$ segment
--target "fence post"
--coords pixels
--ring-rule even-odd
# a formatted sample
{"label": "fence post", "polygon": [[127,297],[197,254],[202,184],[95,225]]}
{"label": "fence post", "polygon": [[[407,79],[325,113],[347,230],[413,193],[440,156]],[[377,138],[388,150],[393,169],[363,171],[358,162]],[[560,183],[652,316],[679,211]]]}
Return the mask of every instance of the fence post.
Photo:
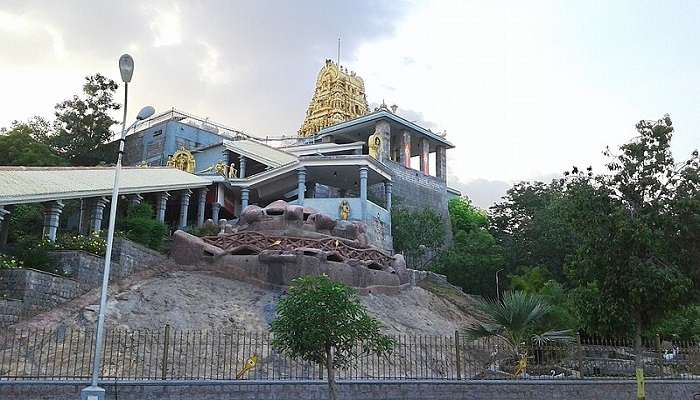
{"label": "fence post", "polygon": [[457,379],[461,381],[461,369],[460,348],[460,342],[459,331],[455,330],[454,336],[455,340],[455,351],[456,359]]}
{"label": "fence post", "polygon": [[168,352],[169,343],[170,329],[170,325],[166,323],[165,329],[165,333],[163,350],[162,365],[162,380],[165,380],[167,376]]}
{"label": "fence post", "polygon": [[584,377],[583,351],[581,339],[580,332],[577,332],[576,341],[577,339],[577,355],[579,370],[579,378],[583,379]]}
{"label": "fence post", "polygon": [[661,348],[661,344],[660,335],[657,333],[655,336],[655,345],[656,351],[658,354],[659,372],[659,376],[664,379],[664,355]]}

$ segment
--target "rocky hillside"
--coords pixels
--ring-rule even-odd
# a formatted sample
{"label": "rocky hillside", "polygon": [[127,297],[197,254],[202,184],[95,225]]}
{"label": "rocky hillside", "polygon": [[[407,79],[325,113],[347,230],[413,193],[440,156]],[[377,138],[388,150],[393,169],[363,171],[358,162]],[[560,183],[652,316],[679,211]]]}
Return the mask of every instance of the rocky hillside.
{"label": "rocky hillside", "polygon": [[[222,328],[261,331],[266,330],[275,315],[275,305],[282,294],[280,290],[263,289],[250,284],[225,278],[205,270],[184,270],[175,264],[169,262],[156,268],[139,273],[111,286],[107,320],[108,326],[124,329],[161,329],[167,324],[178,330],[214,330]],[[398,295],[372,294],[360,297],[371,313],[383,322],[388,333],[404,334],[451,335],[455,330],[469,323],[471,298],[452,288],[425,282]],[[51,328],[60,326],[94,328],[99,300],[99,290],[93,290],[85,295],[50,312],[39,315],[21,324],[25,327]]]}

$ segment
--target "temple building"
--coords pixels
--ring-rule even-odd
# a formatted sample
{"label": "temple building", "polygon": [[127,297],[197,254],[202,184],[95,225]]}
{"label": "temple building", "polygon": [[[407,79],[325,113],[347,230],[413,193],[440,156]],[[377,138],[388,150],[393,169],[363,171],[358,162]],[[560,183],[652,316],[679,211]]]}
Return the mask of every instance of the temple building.
{"label": "temple building", "polygon": [[[312,99],[297,138],[292,140],[268,142],[232,128],[173,109],[155,116],[138,125],[133,133],[127,136],[124,161],[127,167],[121,193],[130,201],[148,201],[153,203],[159,220],[167,222],[175,229],[202,225],[206,218],[235,220],[246,207],[253,204],[264,207],[277,200],[282,200],[341,219],[364,222],[369,242],[388,253],[392,252],[391,207],[399,201],[403,206],[432,208],[444,216],[448,232],[447,198],[459,193],[447,188],[446,154],[453,145],[442,136],[405,119],[384,104],[370,113],[367,105],[363,79],[328,60],[319,73]],[[51,169],[1,168],[0,173],[0,219],[11,218],[12,205],[30,202],[45,202],[45,230],[50,241],[55,238],[62,210],[61,200],[80,199],[82,205],[78,221],[81,231],[101,229],[104,209],[109,200],[110,170],[97,168],[55,168]],[[67,182],[63,188],[51,188],[51,182]]]}

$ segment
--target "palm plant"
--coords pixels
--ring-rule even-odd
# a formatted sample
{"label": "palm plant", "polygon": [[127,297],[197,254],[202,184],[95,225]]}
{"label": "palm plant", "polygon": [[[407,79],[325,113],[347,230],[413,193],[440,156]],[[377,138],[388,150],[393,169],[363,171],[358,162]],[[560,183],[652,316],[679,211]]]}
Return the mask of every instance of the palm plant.
{"label": "palm plant", "polygon": [[510,354],[518,360],[518,372],[524,374],[527,363],[528,353],[528,348],[533,344],[541,346],[547,343],[567,343],[574,340],[570,330],[550,330],[543,332],[538,331],[538,324],[552,308],[540,296],[520,291],[505,292],[500,300],[481,300],[476,306],[480,313],[475,324],[465,330],[466,336],[473,340],[492,337],[499,338]]}

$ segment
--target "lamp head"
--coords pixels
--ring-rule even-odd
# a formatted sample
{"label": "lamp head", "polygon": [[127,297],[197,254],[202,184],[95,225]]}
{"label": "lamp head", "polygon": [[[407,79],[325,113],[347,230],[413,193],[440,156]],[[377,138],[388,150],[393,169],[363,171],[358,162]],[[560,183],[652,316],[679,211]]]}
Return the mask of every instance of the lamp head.
{"label": "lamp head", "polygon": [[123,54],[119,60],[119,66],[121,77],[123,82],[128,83],[130,82],[133,74],[134,66],[134,62],[132,57],[128,54]]}
{"label": "lamp head", "polygon": [[136,118],[139,122],[146,119],[152,116],[155,112],[155,111],[154,107],[150,106],[146,106],[141,109]]}

